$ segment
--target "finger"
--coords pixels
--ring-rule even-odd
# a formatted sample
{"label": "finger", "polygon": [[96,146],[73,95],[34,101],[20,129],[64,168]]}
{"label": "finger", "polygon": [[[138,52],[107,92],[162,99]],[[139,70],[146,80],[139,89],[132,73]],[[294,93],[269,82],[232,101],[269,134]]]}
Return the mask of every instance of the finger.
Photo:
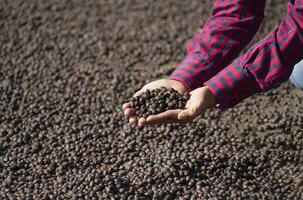
{"label": "finger", "polygon": [[192,105],[191,100],[189,100],[186,102],[185,109],[186,110],[191,107],[191,103]]}
{"label": "finger", "polygon": [[124,110],[128,108],[131,108],[131,103],[130,102],[126,102],[128,103],[124,103],[122,106],[123,111]]}
{"label": "finger", "polygon": [[134,97],[142,95],[146,89],[144,88],[142,88],[142,89],[138,91],[133,95]]}
{"label": "finger", "polygon": [[197,114],[196,115],[197,110],[194,108],[191,107],[187,108],[187,109],[183,111],[178,114],[178,119],[184,121],[188,121],[193,119]]}
{"label": "finger", "polygon": [[136,111],[135,110],[131,108],[126,108],[128,109],[124,110],[124,115],[130,117],[130,116],[134,116],[136,113]]}
{"label": "finger", "polygon": [[138,121],[138,126],[141,127],[145,125],[146,125],[146,119],[144,118],[140,118]]}
{"label": "finger", "polygon": [[194,119],[194,116],[192,115],[190,115],[182,113],[182,116],[181,113],[178,117],[178,121],[179,120],[183,122],[188,122]]}
{"label": "finger", "polygon": [[133,125],[136,125],[137,123],[137,118],[135,117],[130,117],[129,119],[129,123]]}
{"label": "finger", "polygon": [[176,110],[169,110],[162,113],[160,113],[156,115],[152,115],[147,118],[145,124],[148,125],[152,125],[165,123],[172,122],[178,122],[178,114],[183,110],[179,110],[180,109]]}
{"label": "finger", "polygon": [[144,126],[145,125],[157,125],[164,124],[175,123],[179,123],[183,124],[188,122],[189,121],[174,119],[166,119],[164,120],[152,122],[145,122]]}

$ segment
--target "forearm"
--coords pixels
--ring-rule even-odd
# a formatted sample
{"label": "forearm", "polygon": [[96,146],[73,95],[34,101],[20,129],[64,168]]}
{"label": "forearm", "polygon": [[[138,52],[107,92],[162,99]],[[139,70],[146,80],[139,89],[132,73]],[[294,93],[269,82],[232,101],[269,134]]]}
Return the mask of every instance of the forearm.
{"label": "forearm", "polygon": [[212,78],[205,83],[218,100],[222,108],[232,107],[244,99],[258,92],[267,90],[276,87],[284,81],[288,79],[292,71],[294,65],[303,59],[303,2],[298,0],[293,3],[289,2],[288,7],[288,14],[278,27],[275,29],[266,37],[249,49],[247,53],[238,58],[231,64],[225,68]]}
{"label": "forearm", "polygon": [[255,34],[264,16],[264,12],[265,0],[252,0],[248,1],[244,0],[234,0],[228,1],[216,0],[214,6],[211,17],[206,22],[200,32],[188,42],[186,56],[182,63],[175,70],[170,77],[170,78],[178,80],[184,84],[191,90],[192,90],[203,85],[203,83],[216,74],[231,62],[247,44]]}

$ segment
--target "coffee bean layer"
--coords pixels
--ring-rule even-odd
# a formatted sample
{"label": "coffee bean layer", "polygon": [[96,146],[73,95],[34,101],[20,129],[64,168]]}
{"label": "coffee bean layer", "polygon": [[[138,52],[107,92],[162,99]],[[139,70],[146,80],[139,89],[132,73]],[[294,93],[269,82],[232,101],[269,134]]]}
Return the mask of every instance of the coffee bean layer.
{"label": "coffee bean layer", "polygon": [[[212,11],[213,0],[28,0],[0,0],[0,200],[47,199],[103,200],[112,199],[146,200],[153,199],[219,200],[252,199],[303,200],[303,128],[303,93],[288,82],[273,90],[250,97],[234,108],[222,111],[218,109],[209,110],[190,123],[143,127],[132,127],[122,112],[122,104],[128,101],[134,93],[153,80],[168,76],[184,57],[185,44],[200,28]],[[253,42],[259,40],[279,24],[286,12],[286,0],[267,0],[265,18]]]}

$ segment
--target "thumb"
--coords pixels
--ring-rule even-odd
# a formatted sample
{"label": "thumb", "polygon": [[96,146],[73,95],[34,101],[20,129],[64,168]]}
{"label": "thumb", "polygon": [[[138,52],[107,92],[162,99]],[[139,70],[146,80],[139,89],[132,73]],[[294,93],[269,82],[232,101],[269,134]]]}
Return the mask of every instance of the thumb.
{"label": "thumb", "polygon": [[143,87],[142,89],[136,92],[133,96],[134,97],[139,96],[143,94],[145,90]]}
{"label": "thumb", "polygon": [[187,109],[183,111],[178,114],[178,119],[181,120],[189,120],[193,119],[196,115],[196,109],[191,107],[187,108]]}

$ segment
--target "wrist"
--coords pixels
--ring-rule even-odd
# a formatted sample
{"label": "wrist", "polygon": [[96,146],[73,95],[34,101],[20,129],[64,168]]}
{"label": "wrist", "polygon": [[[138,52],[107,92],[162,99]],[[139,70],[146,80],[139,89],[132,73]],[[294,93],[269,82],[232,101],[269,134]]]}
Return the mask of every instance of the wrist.
{"label": "wrist", "polygon": [[216,97],[215,96],[207,86],[204,86],[206,91],[207,100],[209,103],[210,107],[214,107],[217,105],[217,101],[218,102]]}

